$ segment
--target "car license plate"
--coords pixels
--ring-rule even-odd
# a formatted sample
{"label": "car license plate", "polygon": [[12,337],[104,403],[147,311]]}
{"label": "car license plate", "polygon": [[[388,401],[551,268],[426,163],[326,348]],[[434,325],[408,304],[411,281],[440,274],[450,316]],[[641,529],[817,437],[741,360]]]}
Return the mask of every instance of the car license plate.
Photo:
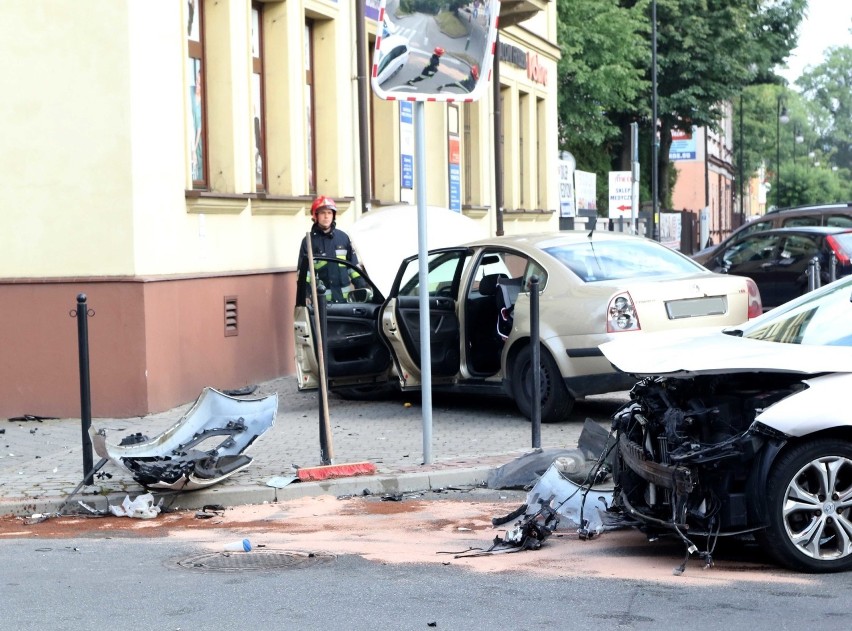
{"label": "car license plate", "polygon": [[678,319],[703,316],[722,315],[727,313],[727,300],[725,296],[712,296],[699,298],[670,301],[666,303],[666,308],[669,319]]}

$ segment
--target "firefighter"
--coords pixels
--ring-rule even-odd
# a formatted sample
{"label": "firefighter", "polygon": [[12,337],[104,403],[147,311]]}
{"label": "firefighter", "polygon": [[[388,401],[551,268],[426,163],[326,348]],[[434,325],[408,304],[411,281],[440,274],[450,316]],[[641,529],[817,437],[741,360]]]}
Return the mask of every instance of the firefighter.
{"label": "firefighter", "polygon": [[[328,257],[346,261],[357,266],[358,260],[348,235],[336,227],[336,205],[333,199],[320,195],[313,201],[311,208],[311,216],[313,224],[310,233],[313,257]],[[351,289],[366,287],[366,282],[355,268],[335,264],[328,261],[315,261],[314,266],[318,279],[326,287],[326,296],[330,302],[345,302]],[[302,241],[299,255],[298,272],[299,283],[297,289],[303,305],[308,295],[308,285],[311,281],[308,260],[307,235]]]}

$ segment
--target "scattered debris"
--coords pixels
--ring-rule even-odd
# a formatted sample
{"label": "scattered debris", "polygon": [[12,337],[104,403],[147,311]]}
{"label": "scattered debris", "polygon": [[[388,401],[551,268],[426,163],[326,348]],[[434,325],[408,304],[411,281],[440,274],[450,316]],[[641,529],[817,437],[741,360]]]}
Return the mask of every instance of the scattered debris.
{"label": "scattered debris", "polygon": [[280,489],[285,487],[294,482],[298,480],[298,476],[276,476],[266,481],[266,485],[271,487]]}
{"label": "scattered debris", "polygon": [[152,494],[149,493],[137,496],[135,500],[131,500],[127,495],[120,506],[109,505],[109,509],[110,513],[118,517],[128,517],[142,519],[149,519],[154,518],[161,512],[162,498],[157,506],[154,503],[154,498]]}
{"label": "scattered debris", "polygon": [[42,416],[27,414],[21,416],[8,418],[8,422],[26,422],[33,421],[42,422],[45,420],[56,420],[60,417]]}
{"label": "scattered debris", "polygon": [[225,552],[249,552],[253,549],[249,539],[244,539],[225,544],[223,548]]}
{"label": "scattered debris", "polygon": [[236,389],[222,390],[221,392],[226,395],[234,397],[239,396],[247,396],[253,394],[256,390],[258,386],[256,385],[248,385],[241,388]]}
{"label": "scattered debris", "polygon": [[223,516],[225,510],[224,506],[217,504],[209,504],[203,506],[201,510],[195,513],[195,518],[200,519],[208,519],[214,517],[219,517]]}
{"label": "scattered debris", "polygon": [[532,514],[525,514],[503,538],[495,537],[490,547],[484,551],[472,548],[464,552],[455,554],[453,558],[463,558],[492,555],[499,553],[519,552],[526,550],[539,550],[544,542],[553,532],[559,523],[559,516],[552,504],[554,498],[550,496],[547,500],[539,499],[537,503],[538,507]]}

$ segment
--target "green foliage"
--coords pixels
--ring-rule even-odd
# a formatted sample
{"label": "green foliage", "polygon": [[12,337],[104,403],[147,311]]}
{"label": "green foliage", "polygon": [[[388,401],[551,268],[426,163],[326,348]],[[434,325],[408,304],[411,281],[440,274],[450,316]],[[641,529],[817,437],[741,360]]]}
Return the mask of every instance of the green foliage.
{"label": "green foliage", "polygon": [[[664,206],[676,174],[669,167],[668,156],[672,130],[703,126],[718,130],[723,104],[737,101],[748,85],[781,81],[772,70],[787,57],[796,44],[796,34],[807,0],[657,0],[657,106],[660,144],[658,153],[660,194]],[[606,170],[622,169],[628,156],[629,123],[639,119],[646,133],[643,144],[651,144],[651,0],[557,0],[559,22],[558,39],[563,55],[558,67],[559,123],[560,147],[570,149],[581,166],[586,151],[595,157],[588,161],[603,165],[601,151],[610,155]],[[769,152],[774,146],[775,96],[763,99],[744,96],[743,111],[760,111],[760,118],[744,117],[744,135],[760,140],[747,147],[742,160],[747,173],[775,156]],[[642,196],[649,190],[651,151],[642,151]]]}
{"label": "green foliage", "polygon": [[823,63],[805,72],[797,83],[802,89],[802,93],[809,101],[812,126],[818,137],[818,144],[825,154],[831,154],[833,163],[840,168],[852,169],[852,46],[830,48]]}
{"label": "green foliage", "polygon": [[616,122],[620,113],[637,113],[640,95],[647,93],[648,86],[641,69],[647,64],[649,53],[645,33],[647,26],[640,11],[620,8],[616,0],[557,0],[559,20],[557,37],[562,53],[557,69],[560,148],[570,149],[576,156],[581,146],[600,146],[618,138],[620,131]]}

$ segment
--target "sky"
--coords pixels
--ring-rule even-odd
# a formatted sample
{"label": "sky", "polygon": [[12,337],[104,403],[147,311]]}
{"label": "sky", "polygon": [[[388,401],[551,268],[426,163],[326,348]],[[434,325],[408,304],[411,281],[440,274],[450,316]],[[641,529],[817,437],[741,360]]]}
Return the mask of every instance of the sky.
{"label": "sky", "polygon": [[849,30],[852,25],[852,0],[810,0],[806,16],[799,29],[798,46],[787,59],[787,70],[781,70],[780,74],[791,83],[799,77],[807,66],[816,66],[824,60],[824,51],[831,46],[852,45],[852,34]]}

